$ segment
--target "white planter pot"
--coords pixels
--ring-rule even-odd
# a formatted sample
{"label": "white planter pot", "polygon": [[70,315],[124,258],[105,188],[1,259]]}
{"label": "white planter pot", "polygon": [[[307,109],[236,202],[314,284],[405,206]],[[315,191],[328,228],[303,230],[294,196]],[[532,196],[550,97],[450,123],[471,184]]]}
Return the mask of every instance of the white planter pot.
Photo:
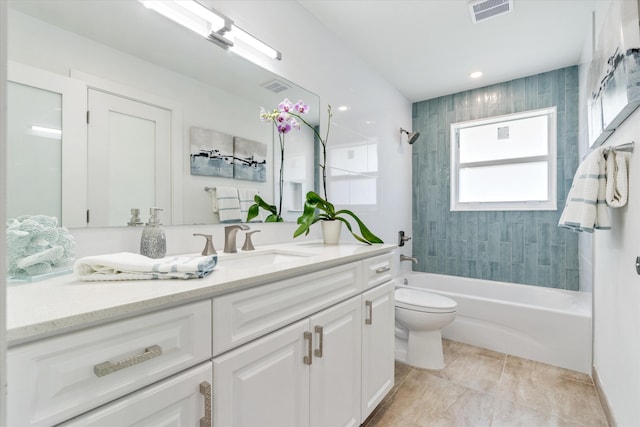
{"label": "white planter pot", "polygon": [[323,239],[324,244],[328,244],[334,245],[339,243],[340,238],[340,234],[342,226],[342,222],[337,220],[331,221],[327,221],[323,220],[321,223]]}

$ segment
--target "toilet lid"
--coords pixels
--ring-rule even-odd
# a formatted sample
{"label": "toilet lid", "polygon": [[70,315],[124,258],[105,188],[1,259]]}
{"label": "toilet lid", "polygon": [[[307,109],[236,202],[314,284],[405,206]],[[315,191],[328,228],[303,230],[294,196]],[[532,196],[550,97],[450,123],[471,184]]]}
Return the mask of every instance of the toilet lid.
{"label": "toilet lid", "polygon": [[455,312],[458,304],[453,300],[445,296],[417,289],[405,288],[399,288],[395,290],[395,303],[396,307],[404,308],[417,311],[421,311],[435,313],[446,313]]}

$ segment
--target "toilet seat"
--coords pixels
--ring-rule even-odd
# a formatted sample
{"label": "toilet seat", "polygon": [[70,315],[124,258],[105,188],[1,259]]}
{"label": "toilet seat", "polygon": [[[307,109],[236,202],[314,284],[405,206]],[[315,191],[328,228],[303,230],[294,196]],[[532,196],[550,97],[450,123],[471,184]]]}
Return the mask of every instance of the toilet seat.
{"label": "toilet seat", "polygon": [[449,313],[456,312],[457,304],[455,301],[445,296],[417,289],[405,288],[399,288],[395,290],[395,307],[401,308],[429,313]]}

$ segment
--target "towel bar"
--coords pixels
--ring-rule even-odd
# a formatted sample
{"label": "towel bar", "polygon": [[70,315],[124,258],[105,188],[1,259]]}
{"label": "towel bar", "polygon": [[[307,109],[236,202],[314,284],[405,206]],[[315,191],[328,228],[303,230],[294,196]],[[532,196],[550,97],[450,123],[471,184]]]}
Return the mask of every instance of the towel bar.
{"label": "towel bar", "polygon": [[609,147],[604,150],[604,154],[607,154],[612,151],[621,152],[633,152],[635,143],[632,140],[632,142],[612,147]]}

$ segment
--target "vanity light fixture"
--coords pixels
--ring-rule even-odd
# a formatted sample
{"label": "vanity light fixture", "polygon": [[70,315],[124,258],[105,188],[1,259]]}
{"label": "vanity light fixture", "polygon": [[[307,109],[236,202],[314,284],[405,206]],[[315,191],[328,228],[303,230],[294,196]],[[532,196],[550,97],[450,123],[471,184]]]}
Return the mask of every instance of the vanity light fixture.
{"label": "vanity light fixture", "polygon": [[233,24],[231,30],[225,37],[229,37],[233,41],[234,45],[233,50],[237,48],[239,44],[243,44],[252,48],[273,59],[281,60],[281,53],[245,31]]}
{"label": "vanity light fixture", "polygon": [[247,46],[262,53],[271,58],[281,60],[281,53],[235,25],[231,19],[213,10],[206,7],[194,0],[139,0],[144,6],[155,11],[204,37],[225,49],[230,48],[243,56],[242,47]]}

